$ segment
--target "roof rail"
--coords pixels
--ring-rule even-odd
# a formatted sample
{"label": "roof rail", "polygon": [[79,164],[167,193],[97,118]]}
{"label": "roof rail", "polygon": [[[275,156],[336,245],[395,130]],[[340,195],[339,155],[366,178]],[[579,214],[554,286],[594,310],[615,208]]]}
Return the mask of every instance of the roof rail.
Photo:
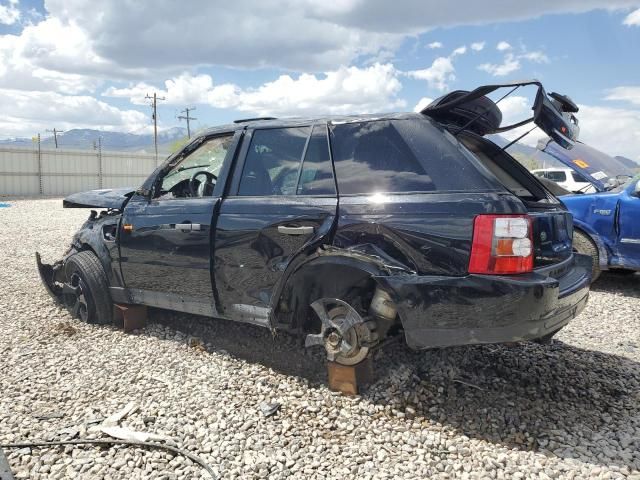
{"label": "roof rail", "polygon": [[250,118],[234,120],[233,123],[237,124],[251,122],[251,121],[268,120],[274,120],[278,118],[274,117],[256,117],[254,118]]}

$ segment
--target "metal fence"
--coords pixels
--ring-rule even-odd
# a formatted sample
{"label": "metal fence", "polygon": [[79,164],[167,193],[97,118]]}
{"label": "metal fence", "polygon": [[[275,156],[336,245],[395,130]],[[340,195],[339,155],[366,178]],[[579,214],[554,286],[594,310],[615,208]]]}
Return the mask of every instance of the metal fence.
{"label": "metal fence", "polygon": [[75,192],[94,189],[132,186],[138,187],[157,166],[156,157],[151,154],[89,150],[47,149],[0,146],[0,195],[17,195],[21,196],[42,195],[64,195]]}

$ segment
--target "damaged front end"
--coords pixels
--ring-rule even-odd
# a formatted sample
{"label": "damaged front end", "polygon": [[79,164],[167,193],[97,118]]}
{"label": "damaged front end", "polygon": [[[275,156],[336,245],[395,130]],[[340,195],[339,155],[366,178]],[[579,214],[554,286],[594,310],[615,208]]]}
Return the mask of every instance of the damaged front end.
{"label": "damaged front end", "polygon": [[35,253],[39,275],[46,290],[55,301],[73,310],[78,305],[78,301],[84,301],[81,283],[78,279],[73,277],[65,268],[70,257],[84,251],[88,251],[95,255],[105,273],[109,285],[118,285],[122,284],[119,272],[112,266],[117,264],[117,244],[116,239],[122,210],[131,196],[133,189],[115,189],[111,190],[98,190],[70,195],[63,200],[63,208],[98,208],[102,211],[92,210],[87,220],[75,234],[69,247],[61,259],[51,264],[43,263],[42,258],[39,252]]}
{"label": "damaged front end", "polygon": [[51,265],[42,263],[40,254],[36,251],[35,255],[38,269],[41,280],[46,290],[53,299],[60,303],[62,302],[63,288],[63,280],[64,272],[63,270],[64,260],[60,260]]}

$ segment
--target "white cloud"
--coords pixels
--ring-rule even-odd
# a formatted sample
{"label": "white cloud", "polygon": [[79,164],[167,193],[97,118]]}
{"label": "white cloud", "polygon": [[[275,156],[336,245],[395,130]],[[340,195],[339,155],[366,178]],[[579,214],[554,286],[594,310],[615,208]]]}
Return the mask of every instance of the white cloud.
{"label": "white cloud", "polygon": [[128,68],[184,70],[195,65],[222,65],[247,68],[272,67],[302,71],[326,71],[350,64],[356,58],[376,57],[382,50],[393,51],[407,38],[440,27],[459,25],[475,25],[539,17],[551,13],[583,12],[598,8],[622,8],[636,5],[638,0],[541,0],[527,3],[498,0],[453,2],[444,4],[439,0],[403,0],[396,2],[381,0],[342,0],[329,6],[325,0],[246,0],[242,2],[223,3],[204,0],[192,0],[187,10],[182,3],[169,0],[156,0],[152,9],[140,2],[123,7],[118,0],[103,0],[96,16],[94,0],[46,0],[45,5],[50,17],[82,29],[88,40],[81,51],[91,52],[106,61]]}
{"label": "white cloud", "polygon": [[509,43],[505,41],[502,41],[497,44],[496,49],[499,51],[503,51],[510,50],[512,47]]}
{"label": "white cloud", "polygon": [[[521,66],[521,60],[526,60],[535,63],[549,63],[549,59],[544,52],[540,51],[525,52],[517,55],[509,51],[505,55],[502,63],[500,64],[484,63],[478,66],[479,70],[484,71],[496,77],[505,76],[520,70]],[[511,49],[510,45],[507,49]],[[506,48],[501,49],[506,51]]]}
{"label": "white cloud", "polygon": [[579,105],[580,109],[578,116],[580,123],[580,140],[587,144],[612,156],[620,154],[640,161],[640,110],[614,108],[595,106]]}
{"label": "white cloud", "polygon": [[443,45],[441,42],[437,41],[427,44],[429,45],[426,46],[430,49],[438,49],[443,47]]}
{"label": "white cloud", "polygon": [[638,10],[635,10],[626,16],[624,20],[623,19],[623,24],[629,26],[640,26],[640,8],[636,9]]}
{"label": "white cloud", "polygon": [[519,58],[523,58],[535,63],[549,63],[549,59],[545,53],[540,51],[531,51],[533,52],[528,52],[523,54],[519,56]]}
{"label": "white cloud", "polygon": [[17,9],[18,1],[16,0],[9,0],[9,4],[7,5],[0,4],[0,24],[8,25],[12,25],[20,20],[21,15],[18,7]]}
{"label": "white cloud", "polygon": [[477,42],[471,43],[471,49],[475,51],[482,51],[484,48],[486,44],[487,43],[483,41],[481,42]]}
{"label": "white cloud", "polygon": [[[164,90],[155,89],[160,96],[166,97],[167,104],[182,105],[196,103],[208,104],[218,108],[231,108],[260,115],[275,115],[284,116],[328,113],[332,114],[367,113],[404,108],[406,103],[397,98],[402,86],[397,77],[399,73],[391,64],[381,64],[377,63],[366,68],[344,67],[326,73],[321,77],[311,74],[302,74],[295,78],[289,75],[283,75],[254,89],[244,89],[232,84],[214,85],[213,80],[209,75],[192,76],[186,73],[166,81]],[[113,97],[129,98],[132,103],[145,104],[144,95],[154,91],[154,87],[143,82],[126,88],[108,88],[103,95]]]}
{"label": "white cloud", "polygon": [[206,74],[192,75],[188,73],[184,73],[164,82],[164,89],[160,89],[144,82],[139,83],[122,88],[111,87],[101,94],[106,97],[128,98],[132,104],[141,105],[148,104],[149,100],[144,97],[156,92],[158,96],[164,98],[162,103],[166,105],[184,105],[198,103],[210,103],[210,98],[221,98],[220,94],[238,88],[232,85],[220,85],[214,86],[212,77]]}
{"label": "white cloud", "polygon": [[607,95],[605,98],[609,100],[625,101],[640,106],[640,86],[620,86],[609,90]]}
{"label": "white cloud", "polygon": [[128,131],[138,129],[148,124],[149,120],[147,116],[140,112],[133,110],[123,110],[107,104],[90,96],[72,96],[51,92],[26,92],[21,90],[7,89],[0,89],[0,104],[12,106],[0,118],[0,132],[7,136],[29,136],[55,126],[60,129],[67,130],[74,128],[95,128],[107,130],[123,130]]}
{"label": "white cloud", "polygon": [[495,64],[485,63],[478,66],[478,69],[486,72],[494,76],[505,76],[510,74],[520,69],[521,65],[519,59],[512,54],[508,54],[504,56],[504,60],[502,64]]}
{"label": "white cloud", "polygon": [[457,48],[452,52],[451,57],[457,56],[458,55],[462,55],[466,53],[467,49],[467,47],[466,46],[462,46]]}
{"label": "white cloud", "polygon": [[407,72],[407,75],[413,78],[427,81],[429,87],[438,90],[444,90],[448,87],[448,83],[455,80],[455,70],[451,58],[447,57],[437,57],[429,68]]}
{"label": "white cloud", "polygon": [[414,107],[413,110],[415,112],[420,112],[431,103],[432,103],[434,99],[427,97],[422,97],[417,103]]}

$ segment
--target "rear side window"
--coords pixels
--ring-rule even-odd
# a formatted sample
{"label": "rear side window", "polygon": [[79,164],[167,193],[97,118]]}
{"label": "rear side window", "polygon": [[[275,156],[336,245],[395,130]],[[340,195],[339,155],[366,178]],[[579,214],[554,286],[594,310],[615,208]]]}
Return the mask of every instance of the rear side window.
{"label": "rear side window", "polygon": [[295,195],[300,166],[305,145],[310,132],[310,127],[294,127],[263,130],[254,130],[242,173],[238,195],[245,196]]}
{"label": "rear side window", "polygon": [[332,150],[340,194],[358,194],[412,192],[494,190],[499,187],[476,166],[476,159],[449,134],[435,127],[427,119],[413,118],[411,119],[372,121],[333,125],[331,131]]}
{"label": "rear side window", "polygon": [[308,144],[300,177],[297,193],[301,195],[330,195],[335,194],[335,185],[329,152],[326,126],[320,126],[318,125],[313,128],[313,132]]}

